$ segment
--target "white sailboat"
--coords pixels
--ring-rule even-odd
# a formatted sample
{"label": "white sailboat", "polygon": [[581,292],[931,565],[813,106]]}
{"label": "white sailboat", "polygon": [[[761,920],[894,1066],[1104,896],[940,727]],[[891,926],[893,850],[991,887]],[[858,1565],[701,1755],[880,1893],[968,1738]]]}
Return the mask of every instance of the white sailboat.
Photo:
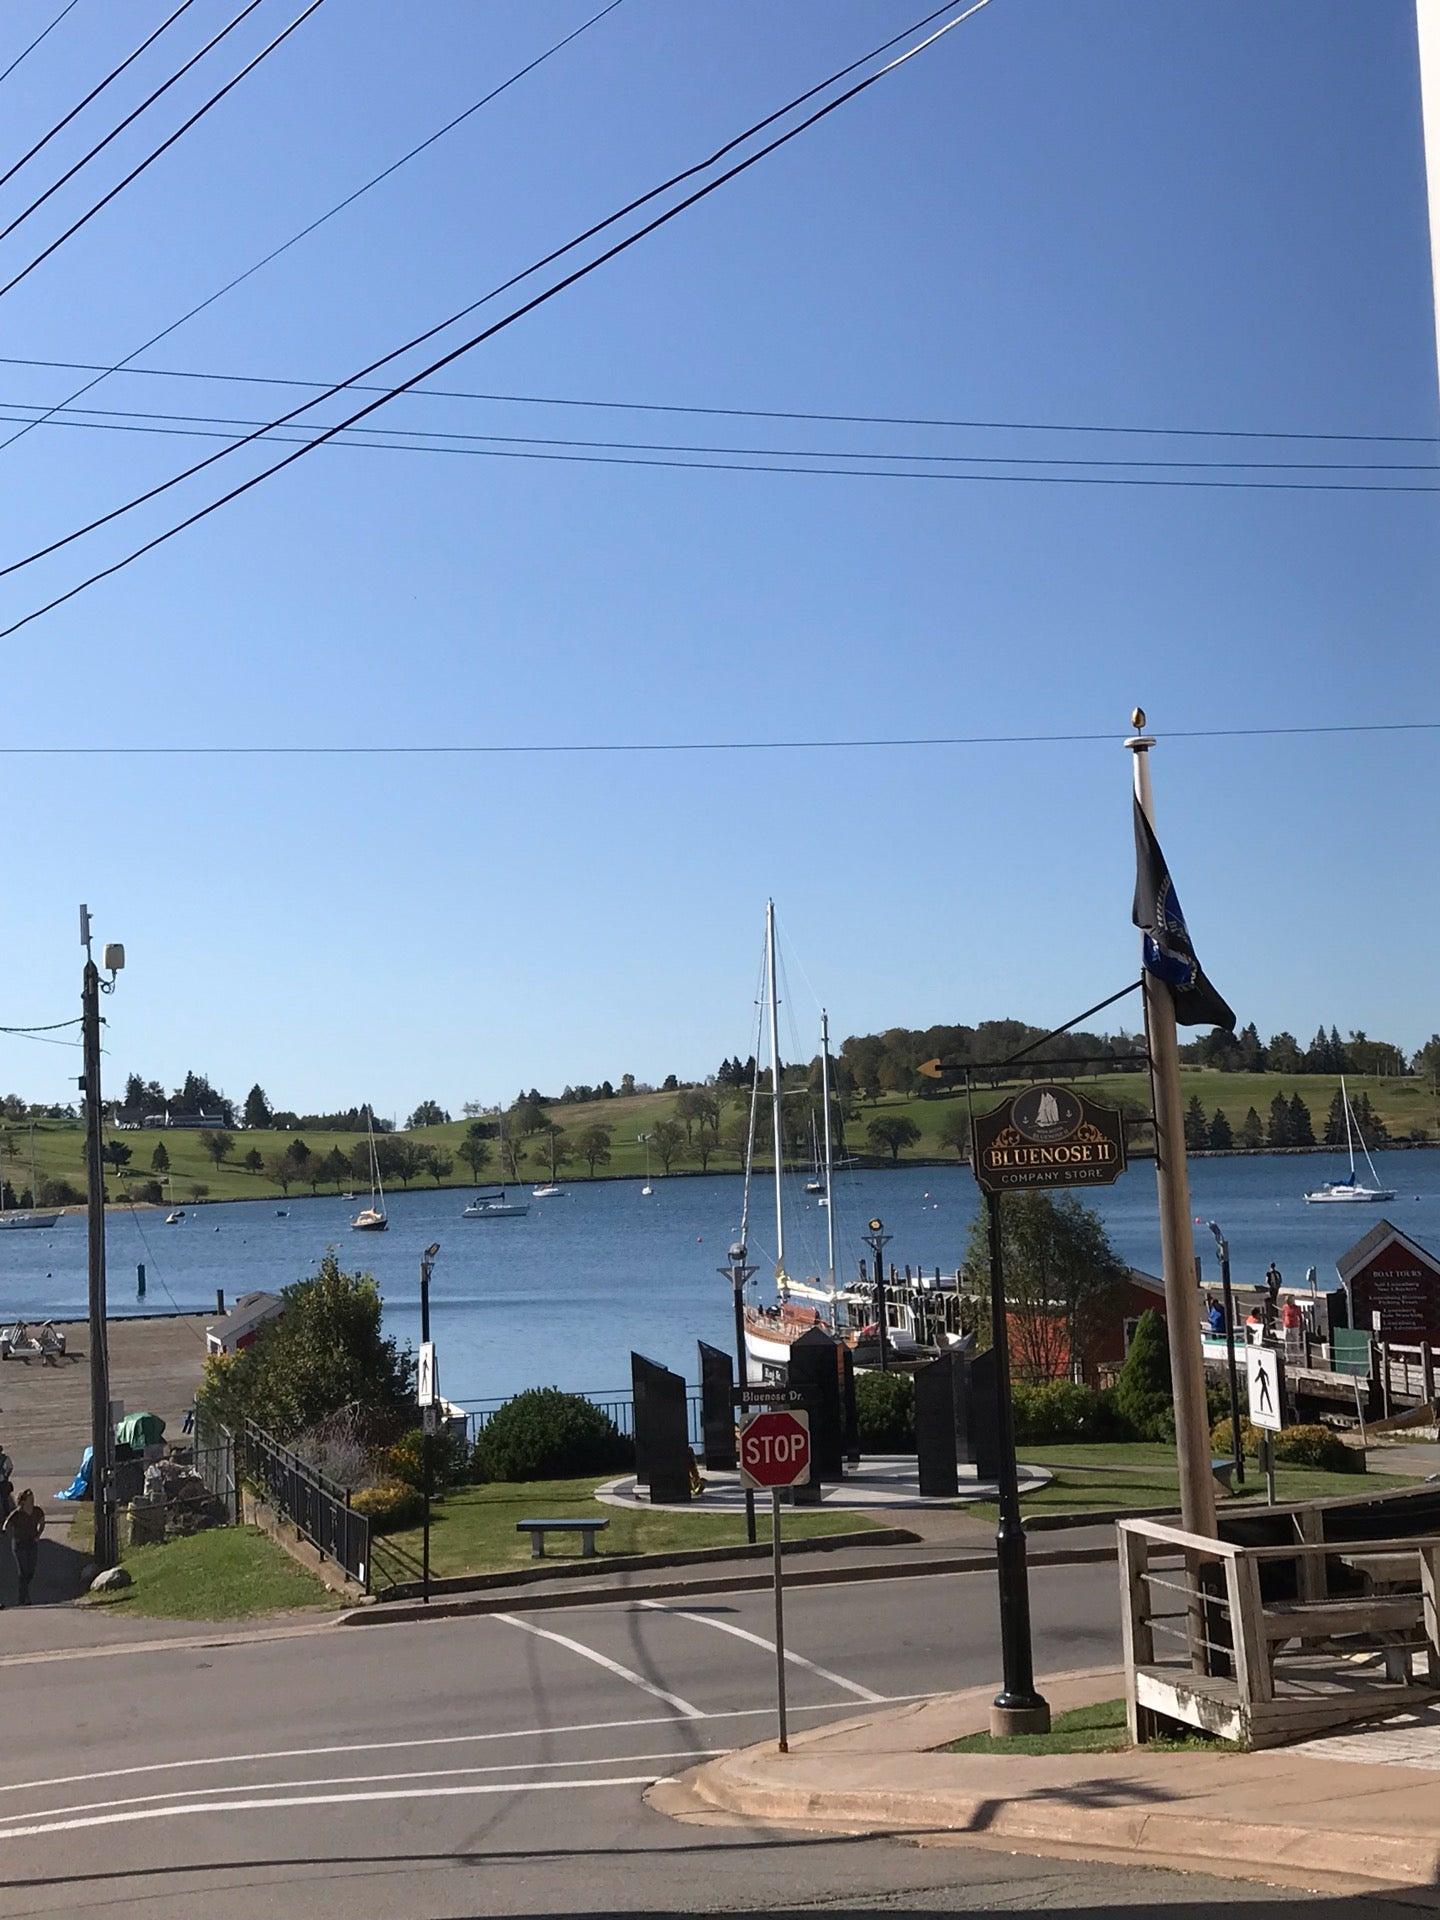
{"label": "white sailboat", "polygon": [[813,1195],[827,1195],[827,1182],[824,1176],[825,1170],[821,1160],[815,1117],[812,1109],[810,1116],[810,1124],[813,1171],[812,1177],[804,1183],[805,1193]]}
{"label": "white sailboat", "polygon": [[499,1143],[501,1158],[502,1182],[498,1189],[480,1193],[462,1209],[462,1219],[477,1220],[522,1218],[528,1216],[529,1204],[523,1201],[509,1202],[503,1177],[504,1153],[503,1114],[499,1118]]}
{"label": "white sailboat", "polygon": [[352,1229],[362,1231],[385,1231],[388,1227],[388,1219],[385,1209],[384,1197],[373,1126],[373,1108],[367,1107],[367,1116],[371,1181],[371,1202],[356,1214],[351,1222]]}
{"label": "white sailboat", "polygon": [[650,1134],[640,1134],[636,1139],[645,1146],[646,1164],[646,1173],[645,1182],[641,1189],[642,1198],[652,1196],[654,1191],[651,1179],[650,1156]]}
{"label": "white sailboat", "polygon": [[36,1169],[35,1128],[33,1120],[30,1125],[31,1169],[31,1209],[26,1211],[6,1212],[3,1204],[5,1183],[0,1179],[0,1229],[46,1229],[55,1227],[60,1219],[57,1212],[44,1213],[33,1210],[38,1199],[38,1182]]}
{"label": "white sailboat", "polygon": [[[1304,1194],[1308,1204],[1370,1204],[1394,1200],[1396,1193],[1381,1186],[1367,1146],[1352,1112],[1343,1075],[1340,1084],[1346,1123],[1346,1137],[1349,1160],[1349,1175],[1340,1180],[1322,1183],[1320,1187]],[[1358,1179],[1355,1160],[1355,1135],[1360,1135],[1360,1143],[1373,1185],[1368,1187]]]}

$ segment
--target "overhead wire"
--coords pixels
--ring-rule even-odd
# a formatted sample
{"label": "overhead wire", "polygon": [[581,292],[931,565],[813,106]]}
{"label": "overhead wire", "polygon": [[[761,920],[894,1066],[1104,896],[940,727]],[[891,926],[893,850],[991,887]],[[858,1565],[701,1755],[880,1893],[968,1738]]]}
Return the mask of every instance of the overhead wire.
{"label": "overhead wire", "polygon": [[[0,630],[2,639],[113,575],[276,474],[521,319],[624,252],[936,44],[938,40],[985,9],[992,0],[974,0],[938,28],[801,120],[494,322],[274,464],[252,476],[112,563]],[[474,302],[358,372],[359,379],[453,326],[455,322],[677,185],[711,169],[721,159],[782,118],[946,12],[943,7],[750,126],[706,158],[687,167],[554,250]],[[244,446],[257,432],[71,533],[0,570],[1,578],[70,543]],[[319,401],[311,400],[269,424],[281,426]],[[328,399],[348,382],[317,398]]]}
{"label": "overhead wire", "polygon": [[[625,0],[610,0],[608,4],[485,93],[465,109],[333,205],[140,344],[121,360],[102,366],[73,366],[71,370],[91,372],[96,376],[75,389],[60,405],[65,407],[92,391],[111,375],[126,370],[134,359],[172,334],[351,205],[475,114],[623,4]],[[47,414],[0,442],[1,453],[51,415]]]}
{"label": "overhead wire", "polygon": [[41,194],[0,230],[0,242],[5,239],[67,183],[173,86],[260,5],[264,0],[248,0],[247,4],[203,46],[143,100],[116,126],[76,161]]}
{"label": "overhead wire", "polygon": [[12,291],[161,157],[273,53],[324,4],[324,0],[309,0],[301,12],[163,141],[138,163],[114,186],[54,239],[21,270],[0,286],[0,299]]}
{"label": "overhead wire", "polygon": [[[593,755],[886,750],[1070,744],[1115,744],[1117,731],[908,736],[814,737],[650,741],[353,743],[235,744],[194,743],[159,745],[96,744],[0,745],[0,757],[117,757],[121,758],[202,756],[207,758],[424,756],[429,757]],[[1167,742],[1266,738],[1387,735],[1440,732],[1440,719],[1152,730],[1156,738]]]}
{"label": "overhead wire", "polygon": [[157,26],[121,61],[114,67],[58,121],[54,124],[0,176],[1,188],[118,78],[177,20],[194,4],[196,0],[181,0],[179,4],[170,15]]}
{"label": "overhead wire", "polygon": [[78,0],[67,0],[67,4],[62,7],[60,11],[39,34],[34,37],[11,61],[0,73],[0,83],[8,78],[65,18],[78,2]]}
{"label": "overhead wire", "polygon": [[[424,386],[413,389],[412,398],[458,400],[511,405],[622,411],[811,423],[917,427],[929,429],[1066,434],[1437,446],[1438,435],[1245,427],[1209,427],[954,416],[916,415],[728,406],[514,393]],[[109,374],[123,371],[134,377],[337,391],[337,383],[279,375],[257,375],[213,370],[134,366],[132,360],[166,335],[160,334],[123,361],[114,364],[0,355],[0,366]],[[338,384],[347,391],[388,392],[389,388],[356,379]],[[75,395],[57,405],[71,405]]]}
{"label": "overhead wire", "polygon": [[[757,459],[901,463],[924,465],[1123,469],[1185,471],[1337,473],[1389,474],[1440,473],[1435,462],[1396,462],[1110,457],[1081,454],[1050,455],[805,448],[632,441],[474,432],[405,426],[354,429],[335,435],[330,445],[425,453],[495,453],[510,449],[572,449],[624,453],[751,457]],[[248,417],[125,409],[73,408],[67,401],[45,410],[35,403],[0,398],[0,419],[15,417],[20,410],[43,415],[32,423],[105,431],[240,440],[228,428],[261,428],[257,439],[303,445],[300,436],[321,434],[322,427],[291,421],[294,432],[269,431],[267,422]],[[773,471],[805,471],[776,467]]]}

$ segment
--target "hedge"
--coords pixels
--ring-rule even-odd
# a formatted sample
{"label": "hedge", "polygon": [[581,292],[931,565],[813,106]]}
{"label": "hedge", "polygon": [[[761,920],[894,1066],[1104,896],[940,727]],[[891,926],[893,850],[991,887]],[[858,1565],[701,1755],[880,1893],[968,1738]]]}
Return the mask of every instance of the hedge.
{"label": "hedge", "polygon": [[[1342,1474],[1366,1472],[1365,1452],[1346,1445],[1335,1431],[1320,1425],[1303,1424],[1285,1428],[1273,1435],[1275,1461],[1288,1465]],[[1216,1424],[1211,1433],[1211,1446],[1215,1454],[1230,1457],[1233,1453],[1231,1422],[1227,1419]],[[1241,1440],[1245,1456],[1258,1458],[1259,1430],[1242,1419]]]}
{"label": "hedge", "polygon": [[475,1480],[511,1482],[572,1477],[616,1471],[634,1465],[634,1446],[603,1410],[581,1395],[545,1388],[527,1390],[501,1406],[480,1431],[472,1454],[472,1470]]}
{"label": "hedge", "polygon": [[379,1534],[408,1530],[422,1522],[424,1508],[423,1495],[414,1488],[397,1481],[387,1481],[373,1487],[356,1491],[351,1498],[351,1509],[369,1519],[372,1532]]}
{"label": "hedge", "polygon": [[858,1435],[862,1452],[909,1452],[915,1449],[914,1388],[910,1376],[902,1373],[860,1372],[854,1377]]}

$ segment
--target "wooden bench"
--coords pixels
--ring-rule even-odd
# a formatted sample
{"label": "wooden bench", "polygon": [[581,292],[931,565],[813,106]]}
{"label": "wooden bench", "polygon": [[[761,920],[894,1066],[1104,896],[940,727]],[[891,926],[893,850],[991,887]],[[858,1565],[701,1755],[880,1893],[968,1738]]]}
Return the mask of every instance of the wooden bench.
{"label": "wooden bench", "polygon": [[546,1535],[560,1533],[577,1533],[582,1538],[582,1557],[596,1557],[596,1534],[610,1525],[609,1519],[524,1519],[516,1522],[516,1531],[530,1533],[532,1558],[545,1558],[544,1544]]}

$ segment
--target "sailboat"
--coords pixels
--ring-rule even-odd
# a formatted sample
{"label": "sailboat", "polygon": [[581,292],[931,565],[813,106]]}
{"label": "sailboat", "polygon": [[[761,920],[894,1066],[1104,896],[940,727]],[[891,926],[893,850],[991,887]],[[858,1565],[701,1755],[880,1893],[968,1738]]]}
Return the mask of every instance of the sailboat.
{"label": "sailboat", "polygon": [[388,1228],[388,1218],[386,1213],[373,1124],[373,1108],[367,1107],[367,1116],[371,1181],[371,1202],[356,1214],[351,1222],[352,1230],[383,1231]]}
{"label": "sailboat", "polygon": [[637,1141],[645,1146],[646,1166],[646,1173],[645,1182],[641,1189],[641,1197],[652,1197],[654,1189],[651,1181],[650,1158],[650,1137],[648,1133],[637,1136]]}
{"label": "sailboat", "polygon": [[500,1188],[477,1194],[474,1200],[462,1209],[462,1219],[491,1219],[523,1218],[528,1215],[529,1202],[509,1202],[503,1178],[504,1153],[503,1113],[499,1119],[499,1143],[501,1159],[502,1181]]}
{"label": "sailboat", "polygon": [[557,1131],[551,1131],[549,1135],[550,1151],[550,1181],[540,1181],[531,1190],[531,1199],[551,1199],[559,1197],[566,1197],[566,1189],[558,1183],[557,1148]]}
{"label": "sailboat", "polygon": [[[1340,1203],[1361,1204],[1385,1202],[1396,1198],[1395,1191],[1381,1188],[1367,1145],[1354,1117],[1343,1075],[1340,1084],[1346,1123],[1346,1139],[1349,1158],[1349,1173],[1344,1179],[1324,1183],[1318,1188],[1305,1194],[1306,1202],[1312,1204],[1329,1204]],[[1368,1187],[1358,1180],[1355,1161],[1355,1135],[1360,1135],[1360,1145],[1374,1185]]]}
{"label": "sailboat", "polygon": [[810,1116],[811,1144],[813,1172],[811,1178],[804,1183],[804,1192],[813,1195],[827,1195],[827,1185],[822,1165],[815,1116],[812,1109]]}
{"label": "sailboat", "polygon": [[31,1182],[30,1189],[32,1209],[21,1212],[5,1212],[3,1206],[4,1182],[0,1179],[0,1229],[48,1229],[56,1226],[59,1219],[58,1213],[41,1213],[33,1210],[38,1194],[38,1183],[36,1170],[35,1127],[32,1120],[30,1127],[31,1167]]}

